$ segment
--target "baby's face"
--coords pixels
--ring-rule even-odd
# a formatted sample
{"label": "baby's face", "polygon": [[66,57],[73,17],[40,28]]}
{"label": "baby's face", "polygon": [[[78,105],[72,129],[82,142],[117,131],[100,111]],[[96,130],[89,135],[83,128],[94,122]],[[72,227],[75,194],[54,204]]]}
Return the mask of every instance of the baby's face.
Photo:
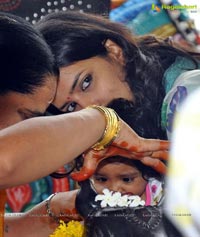
{"label": "baby's face", "polygon": [[135,195],[139,195],[144,201],[145,199],[145,190],[147,182],[148,181],[144,180],[139,170],[138,170],[134,167],[127,164],[116,162],[113,163],[110,163],[102,165],[101,166],[100,164],[95,173],[91,179],[94,187],[97,192],[98,193],[102,193],[103,189],[107,188],[108,189],[112,191],[119,192],[123,194]]}

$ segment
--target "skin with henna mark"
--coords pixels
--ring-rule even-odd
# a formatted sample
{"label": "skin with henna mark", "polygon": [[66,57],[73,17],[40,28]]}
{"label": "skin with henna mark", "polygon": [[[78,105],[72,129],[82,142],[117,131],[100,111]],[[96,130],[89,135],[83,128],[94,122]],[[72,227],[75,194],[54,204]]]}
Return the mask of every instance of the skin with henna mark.
{"label": "skin with henna mark", "polygon": [[[114,145],[104,149],[105,155],[103,158],[100,154],[93,151],[93,152],[91,156],[84,156],[84,162],[83,166],[80,171],[71,173],[72,180],[73,179],[77,181],[81,181],[91,177],[94,173],[100,161],[101,161],[107,157],[113,156],[113,155],[117,154],[128,158],[132,158],[136,159],[141,160],[142,163],[151,167],[162,174],[166,174],[167,169],[165,165],[162,161],[154,159],[162,157],[162,160],[167,160],[168,156],[168,152],[164,150],[163,151],[155,152],[144,152],[146,151],[137,152],[137,150],[141,150],[141,148],[136,146],[132,146],[128,149],[128,143],[126,142],[122,142],[119,144],[123,147],[127,147],[127,150],[122,150],[117,147],[114,146]],[[169,146],[168,142],[161,143],[160,141],[160,144],[164,149]],[[140,142],[140,137],[138,137],[138,138]]]}

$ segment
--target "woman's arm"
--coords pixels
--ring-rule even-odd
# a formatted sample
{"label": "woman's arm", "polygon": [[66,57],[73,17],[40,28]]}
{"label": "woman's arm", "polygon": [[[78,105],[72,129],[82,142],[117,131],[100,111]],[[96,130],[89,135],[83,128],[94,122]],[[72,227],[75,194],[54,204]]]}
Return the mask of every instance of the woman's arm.
{"label": "woman's arm", "polygon": [[[48,117],[35,118],[24,121],[0,131],[0,165],[1,169],[0,176],[0,189],[25,183],[32,181],[47,175],[59,169],[60,167],[69,162],[89,148],[100,139],[104,141],[104,145],[109,143],[114,138],[119,127],[113,126],[112,112],[109,111],[109,119],[101,114],[104,114],[97,109],[92,108],[79,111],[74,113],[56,116]],[[165,157],[169,146],[168,142],[152,139],[144,139],[138,136],[125,122],[120,120],[121,128],[117,137],[114,141],[114,149],[109,149],[111,155],[124,154],[119,151],[125,149],[126,156],[135,159],[141,159],[147,157],[152,157],[153,161],[149,166],[154,166],[154,160],[160,163],[159,159],[163,159],[163,150]],[[98,154],[98,159],[105,156],[105,154],[108,150],[104,148],[105,152]],[[149,161],[144,164],[148,165]],[[103,133],[103,140],[101,138]]]}
{"label": "woman's arm", "polygon": [[[58,225],[54,219],[48,215],[46,205],[46,201],[44,201],[37,205],[29,211],[25,213],[16,213],[6,214],[5,218],[4,233],[4,237],[47,237],[54,232]],[[73,190],[73,191],[57,193],[50,201],[50,209],[54,214],[58,216],[59,219],[63,219],[66,222],[70,220],[81,220],[80,216],[74,213],[75,204],[75,200],[78,190]]]}
{"label": "woman's arm", "polygon": [[40,117],[27,120],[0,131],[0,165],[1,169],[0,176],[0,188],[6,188],[10,186],[14,186],[32,181],[47,175],[69,162],[93,145],[102,135],[105,129],[105,119],[100,112],[94,109],[87,109],[74,113],[56,116],[46,117]]}

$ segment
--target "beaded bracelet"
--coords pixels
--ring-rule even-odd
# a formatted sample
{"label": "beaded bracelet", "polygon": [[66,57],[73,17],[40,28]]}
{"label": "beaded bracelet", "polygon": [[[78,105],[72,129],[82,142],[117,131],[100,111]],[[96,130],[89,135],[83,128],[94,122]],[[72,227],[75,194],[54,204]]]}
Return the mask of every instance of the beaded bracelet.
{"label": "beaded bracelet", "polygon": [[91,148],[97,151],[102,150],[106,147],[112,143],[117,136],[120,130],[120,122],[119,118],[117,114],[113,109],[102,106],[93,105],[86,108],[91,108],[96,109],[102,113],[105,117],[106,121],[106,127],[104,132],[102,136],[97,143],[95,143]]}
{"label": "beaded bracelet", "polygon": [[45,205],[47,213],[49,216],[49,217],[53,218],[54,221],[59,224],[60,223],[60,219],[51,211],[50,207],[50,203],[52,199],[56,194],[57,196],[57,193],[54,193],[48,197],[45,202]]}

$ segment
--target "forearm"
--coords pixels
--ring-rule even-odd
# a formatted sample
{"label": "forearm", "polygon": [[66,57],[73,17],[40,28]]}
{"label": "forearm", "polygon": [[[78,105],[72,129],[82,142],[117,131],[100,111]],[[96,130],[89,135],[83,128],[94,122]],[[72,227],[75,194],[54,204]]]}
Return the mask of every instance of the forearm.
{"label": "forearm", "polygon": [[[42,208],[41,206],[39,212],[36,211],[24,213],[18,213],[6,214],[5,218],[4,233],[4,237],[14,237],[12,236],[19,237],[48,237],[54,231],[57,226],[57,224],[50,219],[45,211],[44,206]],[[39,205],[43,205],[43,202],[42,204]]]}
{"label": "forearm", "polygon": [[[48,237],[56,229],[58,225],[54,218],[50,217],[47,211],[46,201],[44,201],[33,208],[25,213],[16,213],[6,214],[4,231],[5,233],[4,237],[14,237],[12,236],[19,237]],[[80,216],[78,214],[74,214],[75,202],[76,197],[78,190],[73,190],[73,191],[57,193],[49,202],[49,207],[51,211],[58,219],[62,219],[66,222],[72,220],[72,219],[76,220],[80,220]]]}
{"label": "forearm", "polygon": [[101,113],[96,110],[89,109],[91,110],[83,110],[77,113],[57,116],[36,118],[27,120],[17,124],[0,132],[0,164],[1,168],[0,177],[0,188],[5,188],[16,185],[29,182],[47,175],[72,160],[91,146],[101,137],[106,125],[105,124],[105,120]]}

